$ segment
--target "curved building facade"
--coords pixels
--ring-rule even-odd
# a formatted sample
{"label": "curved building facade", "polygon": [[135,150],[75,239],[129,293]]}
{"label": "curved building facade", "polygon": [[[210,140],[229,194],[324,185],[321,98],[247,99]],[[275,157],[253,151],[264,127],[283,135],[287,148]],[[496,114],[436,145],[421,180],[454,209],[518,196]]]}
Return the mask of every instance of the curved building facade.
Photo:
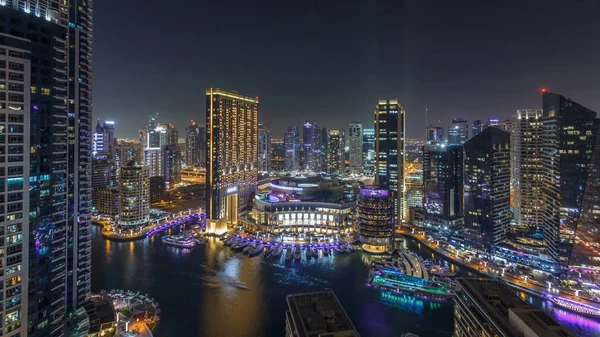
{"label": "curved building facade", "polygon": [[147,166],[130,163],[130,164],[121,168],[119,191],[119,213],[118,224],[122,226],[135,226],[144,224],[149,221],[150,199],[150,183],[149,170]]}
{"label": "curved building facade", "polygon": [[352,231],[356,202],[356,194],[353,189],[358,188],[352,184],[347,184],[335,178],[331,179],[320,177],[310,177],[308,178],[285,178],[271,182],[266,193],[258,194],[253,202],[253,208],[249,221],[243,224],[253,230],[258,230],[269,233],[301,233],[324,234],[344,234]]}
{"label": "curved building facade", "polygon": [[391,244],[393,233],[393,202],[388,190],[379,188],[376,186],[363,186],[360,190],[360,194],[357,206],[357,222],[360,236],[360,240],[363,245],[363,250],[373,253],[385,253],[387,246]]}

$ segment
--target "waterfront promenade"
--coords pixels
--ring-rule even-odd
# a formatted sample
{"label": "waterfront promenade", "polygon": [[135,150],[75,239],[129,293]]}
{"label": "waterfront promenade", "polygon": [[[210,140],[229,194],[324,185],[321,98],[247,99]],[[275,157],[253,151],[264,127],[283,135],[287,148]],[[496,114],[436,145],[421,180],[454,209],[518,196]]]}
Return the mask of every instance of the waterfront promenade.
{"label": "waterfront promenade", "polygon": [[500,278],[516,289],[539,297],[545,298],[549,295],[559,295],[565,298],[578,301],[596,307],[600,307],[600,302],[594,300],[590,298],[582,296],[578,296],[574,291],[565,289],[551,288],[551,290],[547,287],[520,279],[519,277],[502,271],[501,269],[490,267],[482,263],[472,263],[467,261],[453,253],[443,248],[434,241],[428,240],[426,236],[417,233],[413,233],[411,230],[397,229],[396,233],[411,237],[417,240],[422,244],[460,266],[470,269],[487,276],[491,277]]}
{"label": "waterfront promenade", "polygon": [[180,212],[176,215],[172,215],[166,218],[163,222],[159,221],[155,221],[143,226],[138,226],[131,228],[126,228],[113,225],[110,221],[97,219],[92,219],[92,223],[102,226],[102,236],[107,239],[118,241],[125,241],[140,240],[176,226],[182,225],[188,221],[201,219],[204,214],[190,211],[188,212]]}

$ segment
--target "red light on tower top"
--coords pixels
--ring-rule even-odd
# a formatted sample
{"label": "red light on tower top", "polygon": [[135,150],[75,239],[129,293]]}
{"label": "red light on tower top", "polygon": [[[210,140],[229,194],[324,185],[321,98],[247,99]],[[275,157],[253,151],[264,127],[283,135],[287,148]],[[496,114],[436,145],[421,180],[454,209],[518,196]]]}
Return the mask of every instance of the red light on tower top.
{"label": "red light on tower top", "polygon": [[541,87],[541,92],[543,93],[547,92],[547,89],[543,87],[542,89]]}

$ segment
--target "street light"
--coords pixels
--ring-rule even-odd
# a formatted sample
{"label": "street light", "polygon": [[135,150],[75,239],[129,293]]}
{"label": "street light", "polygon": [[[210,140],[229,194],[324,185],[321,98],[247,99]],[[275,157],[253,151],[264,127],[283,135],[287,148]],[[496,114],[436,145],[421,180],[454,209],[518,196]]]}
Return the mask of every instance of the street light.
{"label": "street light", "polygon": [[581,290],[575,290],[575,296],[579,297],[577,296],[579,296],[579,291]]}

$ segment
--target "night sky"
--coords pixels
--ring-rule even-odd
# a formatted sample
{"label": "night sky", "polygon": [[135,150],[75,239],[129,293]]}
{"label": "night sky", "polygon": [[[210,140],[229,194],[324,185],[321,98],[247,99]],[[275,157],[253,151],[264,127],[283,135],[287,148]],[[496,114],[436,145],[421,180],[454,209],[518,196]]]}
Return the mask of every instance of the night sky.
{"label": "night sky", "polygon": [[182,135],[191,118],[203,124],[205,120],[205,87],[218,87],[260,97],[260,121],[280,137],[288,124],[300,124],[307,118],[329,128],[347,128],[350,120],[357,119],[372,127],[372,113],[378,99],[398,98],[407,112],[407,132],[409,137],[423,137],[425,105],[429,107],[429,120],[447,125],[452,117],[486,120],[491,117],[509,118],[520,108],[541,108],[541,87],[564,95],[596,111],[600,111],[599,81],[600,77],[600,2],[594,0],[536,1],[527,0],[481,1],[412,0],[364,1],[213,1],[104,0],[95,2],[94,87],[94,118],[115,120],[118,137],[134,137],[137,129],[144,126],[149,114],[160,113],[159,122],[173,122]]}

